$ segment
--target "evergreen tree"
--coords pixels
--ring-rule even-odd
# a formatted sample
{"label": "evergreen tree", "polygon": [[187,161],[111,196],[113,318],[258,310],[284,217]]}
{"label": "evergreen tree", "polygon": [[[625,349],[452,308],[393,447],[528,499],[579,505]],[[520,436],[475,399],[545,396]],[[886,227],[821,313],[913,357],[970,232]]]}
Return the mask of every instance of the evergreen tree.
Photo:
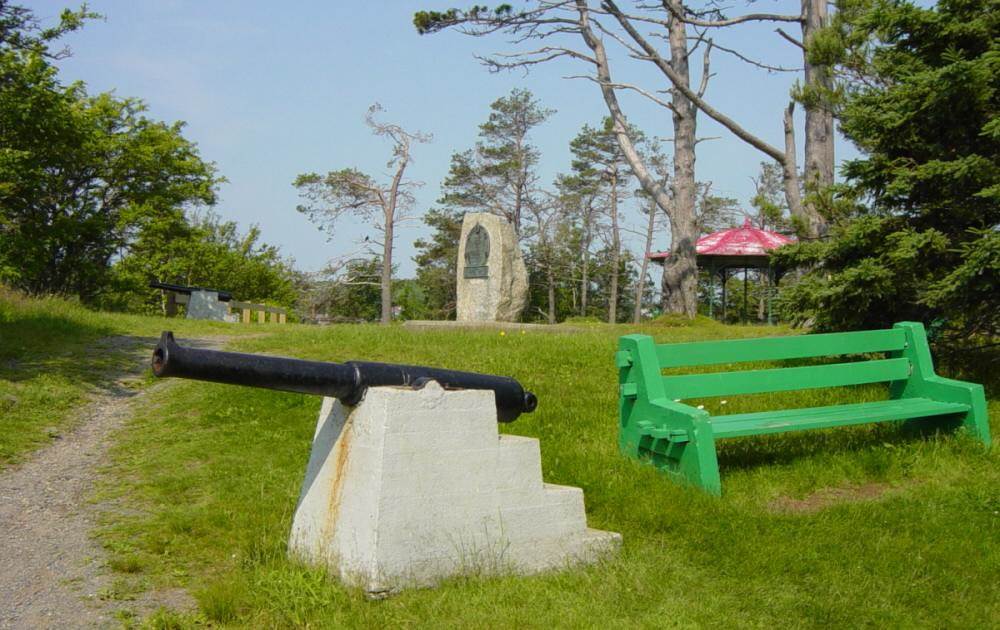
{"label": "evergreen tree", "polygon": [[[623,197],[632,176],[626,157],[617,140],[612,119],[606,116],[598,129],[585,125],[570,144],[573,157],[573,173],[583,182],[587,183],[601,196],[603,213],[607,220],[605,232],[607,244],[611,257],[609,285],[610,295],[608,299],[607,322],[612,323],[618,321],[619,273],[622,250],[621,213]],[[629,128],[629,136],[639,145],[643,140],[641,132],[634,128]],[[589,223],[584,229],[590,230]]]}
{"label": "evergreen tree", "polygon": [[995,0],[943,0],[934,8],[921,8],[902,0],[874,0],[849,6],[838,26],[848,47],[841,58],[847,72],[856,78],[845,97],[841,115],[841,129],[865,155],[844,165],[848,184],[834,201],[839,222],[830,241],[805,242],[775,256],[782,265],[812,268],[799,284],[784,293],[785,306],[797,321],[813,320],[822,329],[857,329],[888,326],[899,320],[923,320],[962,334],[1000,335],[1000,70],[1000,15]]}
{"label": "evergreen tree", "polygon": [[783,233],[795,232],[800,233],[806,233],[805,229],[793,225],[798,217],[790,217],[787,204],[782,192],[782,174],[779,166],[772,163],[760,162],[760,172],[753,179],[755,193],[749,202],[755,212],[754,223],[761,229]]}
{"label": "evergreen tree", "polygon": [[424,222],[434,230],[429,239],[418,239],[414,244],[419,253],[413,258],[418,267],[416,281],[422,293],[426,310],[426,316],[432,319],[454,319],[457,300],[456,285],[458,248],[462,225],[462,214],[457,211],[445,209],[431,209],[424,217]]}
{"label": "evergreen tree", "polygon": [[479,139],[474,148],[452,156],[450,171],[443,184],[445,193],[440,203],[448,208],[477,212],[491,212],[507,219],[520,236],[524,217],[538,200],[536,168],[539,160],[539,151],[530,141],[530,132],[548,118],[555,111],[543,108],[529,90],[515,89],[509,95],[492,102],[489,118],[480,126]]}

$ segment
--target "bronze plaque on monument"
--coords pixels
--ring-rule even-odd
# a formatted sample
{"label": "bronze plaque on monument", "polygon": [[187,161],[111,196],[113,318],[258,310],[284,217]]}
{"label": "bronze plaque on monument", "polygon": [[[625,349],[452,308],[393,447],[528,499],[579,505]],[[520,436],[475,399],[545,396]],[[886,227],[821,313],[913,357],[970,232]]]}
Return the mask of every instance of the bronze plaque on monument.
{"label": "bronze plaque on monument", "polygon": [[464,278],[488,278],[488,264],[490,245],[488,231],[481,225],[477,224],[468,234],[465,247],[465,257]]}

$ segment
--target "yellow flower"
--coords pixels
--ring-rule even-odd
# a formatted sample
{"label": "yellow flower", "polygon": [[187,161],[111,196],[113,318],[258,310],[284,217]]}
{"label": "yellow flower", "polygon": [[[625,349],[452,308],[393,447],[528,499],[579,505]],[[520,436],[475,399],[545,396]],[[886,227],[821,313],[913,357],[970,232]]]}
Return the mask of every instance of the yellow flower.
{"label": "yellow flower", "polygon": [[504,331],[500,331],[500,336],[505,336],[506,334],[506,332]]}

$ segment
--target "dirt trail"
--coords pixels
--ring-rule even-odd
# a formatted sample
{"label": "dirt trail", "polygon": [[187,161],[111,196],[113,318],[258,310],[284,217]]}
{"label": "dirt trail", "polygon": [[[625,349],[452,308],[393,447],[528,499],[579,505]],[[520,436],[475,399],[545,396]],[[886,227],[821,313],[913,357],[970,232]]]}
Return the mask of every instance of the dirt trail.
{"label": "dirt trail", "polygon": [[[98,344],[95,353],[114,353],[127,358],[127,369],[106,375],[97,393],[79,409],[74,427],[21,464],[0,473],[0,628],[71,628],[119,626],[115,613],[123,609],[141,616],[163,605],[173,608],[192,606],[191,598],[184,592],[150,593],[124,603],[105,597],[114,579],[105,565],[104,551],[90,536],[99,507],[86,503],[109,447],[109,436],[128,420],[133,405],[141,401],[151,389],[170,385],[167,381],[144,388],[130,387],[143,373],[156,338],[110,337]],[[202,347],[218,347],[226,338],[211,338],[184,341]]]}

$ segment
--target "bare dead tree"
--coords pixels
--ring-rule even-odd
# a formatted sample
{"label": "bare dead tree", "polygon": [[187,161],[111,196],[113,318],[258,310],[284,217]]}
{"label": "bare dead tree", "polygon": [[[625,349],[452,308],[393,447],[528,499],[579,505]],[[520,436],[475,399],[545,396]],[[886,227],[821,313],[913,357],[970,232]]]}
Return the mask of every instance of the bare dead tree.
{"label": "bare dead tree", "polygon": [[[413,19],[419,32],[428,33],[454,27],[469,35],[482,36],[506,33],[517,50],[480,58],[493,71],[517,68],[524,69],[557,60],[568,60],[582,63],[587,72],[571,78],[590,80],[598,87],[613,123],[615,136],[630,168],[642,187],[670,218],[672,255],[665,266],[663,285],[664,310],[694,317],[697,307],[695,242],[698,236],[695,218],[695,185],[694,176],[697,108],[692,100],[705,92],[709,75],[707,66],[698,93],[690,88],[686,23],[669,19],[666,27],[670,48],[669,60],[652,48],[654,55],[647,54],[630,39],[629,29],[636,30],[625,16],[611,18],[605,2],[598,8],[586,0],[538,0],[532,8],[516,12],[507,4],[492,10],[477,6],[467,11],[418,12]],[[674,125],[674,175],[669,192],[650,171],[629,132],[629,126],[618,96],[619,91],[632,91],[671,111]],[[611,41],[623,46],[633,59],[653,62],[668,69],[675,80],[669,103],[644,87],[614,80],[605,41]],[[616,22],[624,28],[613,28]]]}
{"label": "bare dead tree", "polygon": [[430,134],[408,132],[398,125],[378,121],[375,116],[385,110],[376,102],[368,110],[364,120],[375,136],[388,138],[392,144],[393,153],[385,168],[390,169],[388,182],[380,182],[375,178],[354,168],[347,168],[325,174],[309,173],[299,175],[293,183],[306,203],[296,207],[324,230],[332,231],[337,221],[346,215],[352,215],[370,224],[381,236],[381,240],[364,239],[382,245],[381,296],[381,322],[386,325],[392,321],[392,265],[395,230],[402,222],[412,218],[409,214],[415,202],[412,190],[424,184],[416,181],[404,179],[404,173],[412,159],[411,150],[413,142],[430,142]]}
{"label": "bare dead tree", "polygon": [[593,242],[593,228],[597,212],[593,202],[595,197],[591,196],[582,204],[581,219],[582,232],[580,242],[581,275],[580,282],[580,313],[582,317],[587,315],[590,280],[590,259],[591,253],[590,249]]}
{"label": "bare dead tree", "polygon": [[[813,204],[803,204],[797,163],[794,158],[793,105],[784,112],[785,147],[774,147],[705,100],[705,83],[711,75],[706,62],[701,85],[697,90],[691,87],[686,58],[700,45],[705,44],[705,61],[713,47],[770,71],[801,70],[762,63],[732,49],[715,46],[706,35],[707,30],[755,22],[798,23],[802,26],[804,44],[778,28],[778,33],[802,49],[806,86],[806,171],[808,184],[821,186],[833,181],[832,114],[817,95],[832,86],[832,72],[809,61],[809,43],[826,21],[827,9],[824,0],[803,0],[798,14],[751,13],[731,18],[724,17],[720,8],[694,11],[681,0],[637,0],[629,11],[622,10],[613,0],[604,0],[593,5],[585,0],[537,0],[531,9],[515,12],[508,4],[491,11],[479,6],[467,11],[419,12],[414,20],[420,32],[430,32],[454,25],[473,36],[502,32],[511,36],[513,44],[525,48],[537,41],[537,48],[482,58],[491,69],[524,68],[558,59],[572,59],[594,65],[596,72],[582,76],[599,84],[614,118],[614,104],[610,103],[606,92],[630,91],[670,109],[685,122],[686,107],[691,104],[782,166],[787,201],[793,216],[799,217],[813,237],[825,229],[824,221]],[[670,103],[657,96],[658,90],[611,80],[610,69],[602,75],[601,66],[606,64],[605,40],[622,46],[631,58],[653,64],[672,84]],[[682,187],[675,205],[678,212],[684,213],[687,178],[682,174],[687,165],[681,160],[672,185]],[[653,43],[654,38],[666,39],[671,47],[669,56],[661,54]],[[567,35],[582,36],[589,51],[566,43]],[[686,144],[687,137],[675,133],[675,143]],[[688,37],[688,24],[696,29],[697,37]],[[695,41],[690,50],[680,41],[682,33],[684,41]],[[656,29],[647,35],[643,31],[648,28]]]}
{"label": "bare dead tree", "polygon": [[[827,98],[833,87],[833,73],[830,67],[819,62],[810,54],[816,35],[828,22],[828,0],[800,0],[797,13],[788,14],[768,13],[747,13],[730,17],[714,0],[708,0],[701,9],[685,4],[662,0],[662,6],[670,12],[669,19],[680,20],[698,29],[700,39],[709,30],[763,22],[775,24],[799,24],[801,40],[795,38],[779,26],[774,29],[777,35],[797,48],[802,57],[802,67],[796,68],[773,65],[749,57],[737,51],[715,44],[716,48],[733,55],[745,62],[769,72],[794,72],[803,74],[804,87],[798,91],[805,109],[805,151],[803,171],[807,190],[818,190],[833,183],[835,166],[833,120],[833,113]],[[790,104],[784,115],[785,145],[784,159],[780,159],[757,137],[750,138],[740,134],[738,125],[729,124],[703,109],[709,115],[720,122],[737,136],[776,160],[785,171],[798,166],[795,160],[792,115],[794,106]],[[798,182],[786,173],[786,196],[793,215],[800,217],[805,221],[810,236],[815,236],[826,230],[825,220],[811,203],[803,204],[798,188],[791,189]],[[665,21],[643,15],[622,14],[628,19],[657,23]],[[612,4],[607,3],[611,12],[616,12]]]}
{"label": "bare dead tree", "polygon": [[[644,190],[638,190],[635,194],[640,200],[647,219],[644,235],[644,245],[642,254],[640,258],[640,267],[635,289],[633,314],[632,321],[637,324],[641,321],[645,285],[655,234],[662,221],[669,213],[661,213],[661,209],[649,196]],[[653,170],[660,179],[661,186],[665,187],[669,186],[669,158],[664,154],[658,141],[653,140],[648,147],[647,160]]]}
{"label": "bare dead tree", "polygon": [[[629,38],[622,38],[622,44],[629,48],[633,57],[650,61],[673,84],[673,90],[681,92],[695,106],[739,138],[767,155],[782,165],[787,201],[793,215],[802,217],[808,226],[809,233],[814,236],[821,228],[819,215],[812,209],[803,206],[800,193],[801,187],[794,152],[794,128],[792,124],[793,103],[789,105],[784,117],[785,149],[780,149],[768,143],[704,100],[704,90],[695,91],[690,88],[690,76],[680,72],[660,54],[649,38],[640,32],[637,23],[648,23],[661,24],[679,34],[686,30],[682,25],[689,23],[680,17],[685,15],[686,9],[681,0],[662,0],[662,6],[668,14],[665,18],[623,12],[613,0],[603,0],[601,10],[614,17]],[[641,8],[651,7],[643,4]]]}

